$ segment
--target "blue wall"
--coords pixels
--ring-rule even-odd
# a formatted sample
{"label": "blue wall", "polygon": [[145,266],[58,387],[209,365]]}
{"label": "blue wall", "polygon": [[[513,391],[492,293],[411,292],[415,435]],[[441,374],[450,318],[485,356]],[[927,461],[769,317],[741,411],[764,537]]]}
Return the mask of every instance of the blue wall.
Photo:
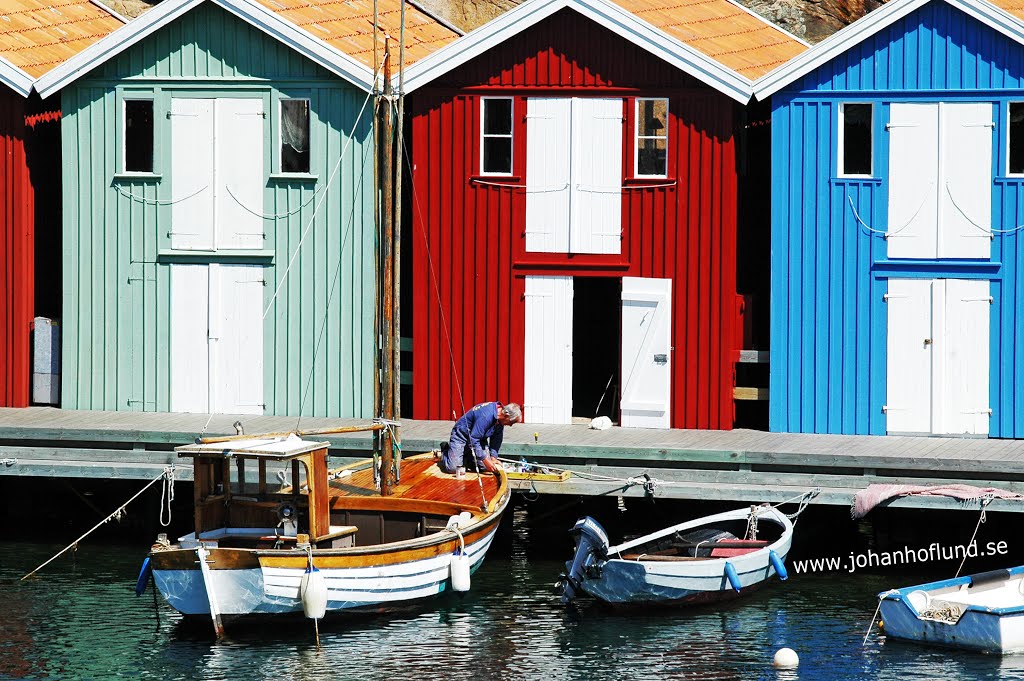
{"label": "blue wall", "polygon": [[[885,434],[886,361],[886,308],[883,300],[889,276],[939,278],[983,278],[991,280],[992,309],[991,330],[990,435],[997,437],[1024,437],[1024,409],[1017,409],[1015,386],[1024,386],[1024,351],[1014,340],[1024,337],[1024,278],[1016,274],[1024,264],[1020,232],[995,236],[990,260],[887,261],[885,240],[856,220],[850,201],[865,224],[883,231],[887,228],[889,146],[885,128],[891,102],[990,101],[994,108],[992,229],[1012,229],[1024,223],[1024,177],[1006,178],[1007,102],[1024,100],[1024,47],[940,0],[935,0],[810,73],[772,98],[772,258],[770,425],[772,431],[859,434]],[[874,102],[874,176],[870,178],[836,178],[838,108],[840,102]]]}

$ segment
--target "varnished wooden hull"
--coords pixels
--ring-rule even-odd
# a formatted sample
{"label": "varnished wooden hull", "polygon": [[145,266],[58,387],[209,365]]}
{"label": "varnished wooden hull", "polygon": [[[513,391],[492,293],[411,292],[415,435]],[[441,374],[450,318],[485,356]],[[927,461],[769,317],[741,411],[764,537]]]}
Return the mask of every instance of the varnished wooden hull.
{"label": "varnished wooden hull", "polygon": [[[220,614],[230,616],[303,612],[298,586],[312,556],[313,564],[324,575],[327,585],[327,612],[361,608],[385,609],[435,595],[451,588],[451,561],[463,543],[473,572],[481,565],[493,540],[510,496],[504,475],[483,477],[489,503],[485,510],[478,507],[463,515],[472,517],[461,528],[462,542],[456,532],[444,529],[406,540],[336,548],[313,549],[311,553],[293,549],[219,547],[217,540],[194,539],[167,547],[155,547],[150,556],[155,584],[170,605],[185,615],[210,615],[212,597]],[[405,513],[446,511],[457,515],[460,508],[469,508],[470,491],[480,500],[480,484],[472,477],[461,481],[438,473],[435,466],[416,465],[414,460],[408,471],[422,478],[405,477],[405,493],[394,498],[368,497],[358,493],[359,475],[352,475],[332,488],[332,512],[378,507]],[[200,563],[200,551],[208,552],[206,577]]]}

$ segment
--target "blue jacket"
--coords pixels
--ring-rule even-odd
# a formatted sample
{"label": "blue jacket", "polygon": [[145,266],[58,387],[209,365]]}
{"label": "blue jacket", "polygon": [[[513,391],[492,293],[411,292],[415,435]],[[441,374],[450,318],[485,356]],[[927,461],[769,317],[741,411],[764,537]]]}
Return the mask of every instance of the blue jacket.
{"label": "blue jacket", "polygon": [[498,422],[497,418],[500,402],[487,402],[476,405],[456,421],[451,434],[450,440],[453,447],[460,442],[467,443],[473,448],[474,454],[478,461],[482,461],[486,456],[483,450],[484,444],[488,445],[492,456],[497,456],[503,440],[503,432],[504,426]]}

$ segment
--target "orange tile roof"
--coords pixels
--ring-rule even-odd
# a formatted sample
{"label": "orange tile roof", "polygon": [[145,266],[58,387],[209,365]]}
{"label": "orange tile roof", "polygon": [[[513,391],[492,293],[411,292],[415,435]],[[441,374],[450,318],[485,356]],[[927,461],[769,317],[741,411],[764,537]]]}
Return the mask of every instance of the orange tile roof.
{"label": "orange tile roof", "polygon": [[32,77],[39,77],[124,24],[108,12],[87,0],[4,0],[0,5],[0,56]]}
{"label": "orange tile roof", "polygon": [[1015,16],[1016,18],[1024,20],[1024,3],[1020,0],[988,0],[995,6]]}
{"label": "orange tile roof", "polygon": [[749,79],[754,80],[808,49],[808,46],[768,22],[757,17],[730,0],[612,0],[622,7],[670,36],[679,40]]}
{"label": "orange tile roof", "polygon": [[[373,0],[257,0],[265,7],[369,67],[374,69]],[[430,54],[458,38],[458,34],[429,15],[410,4],[405,5],[405,62],[407,66]],[[378,0],[378,59],[383,55],[384,33],[390,34],[393,53],[392,67],[397,69],[399,32],[401,20],[401,0]]]}

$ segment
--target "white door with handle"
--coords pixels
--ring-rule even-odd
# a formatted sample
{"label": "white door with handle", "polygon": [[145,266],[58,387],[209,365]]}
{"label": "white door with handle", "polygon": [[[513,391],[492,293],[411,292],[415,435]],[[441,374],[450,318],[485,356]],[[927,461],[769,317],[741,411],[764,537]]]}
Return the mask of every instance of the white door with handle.
{"label": "white door with handle", "polygon": [[672,348],[671,343],[671,279],[624,277],[622,287],[622,363],[621,425],[625,427],[670,428]]}

